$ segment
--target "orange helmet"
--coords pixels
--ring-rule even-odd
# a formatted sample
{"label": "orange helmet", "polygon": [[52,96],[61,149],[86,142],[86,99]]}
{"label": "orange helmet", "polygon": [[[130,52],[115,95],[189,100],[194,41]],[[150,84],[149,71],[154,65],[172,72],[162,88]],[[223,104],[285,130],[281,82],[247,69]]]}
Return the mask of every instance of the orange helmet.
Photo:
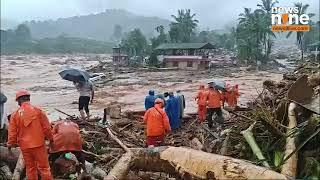
{"label": "orange helmet", "polygon": [[19,100],[17,99],[23,96],[28,96],[26,95],[30,96],[30,94],[27,90],[21,89],[23,90],[18,90],[16,93],[16,100]]}
{"label": "orange helmet", "polygon": [[161,98],[158,98],[155,100],[155,104],[162,104],[163,106],[164,102]]}

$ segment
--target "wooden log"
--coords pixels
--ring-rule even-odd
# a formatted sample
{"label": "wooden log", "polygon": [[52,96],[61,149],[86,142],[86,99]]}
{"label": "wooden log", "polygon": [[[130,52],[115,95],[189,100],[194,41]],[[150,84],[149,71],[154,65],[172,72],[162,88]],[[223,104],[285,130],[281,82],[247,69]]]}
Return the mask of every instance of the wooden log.
{"label": "wooden log", "polygon": [[[298,160],[297,153],[295,153],[283,164],[282,168],[281,173],[292,177],[295,178],[297,169],[297,162]],[[289,134],[293,131],[291,130],[297,126],[297,121],[295,113],[296,104],[294,103],[290,103],[289,106],[288,111],[288,115],[289,121],[287,133]],[[284,157],[286,157],[290,154],[296,149],[295,140],[296,140],[295,137],[289,136],[286,139],[286,146],[285,150]]]}
{"label": "wooden log", "polygon": [[13,179],[18,180],[22,177],[23,170],[25,169],[25,164],[22,153],[20,153],[16,166],[16,167],[13,174]]}
{"label": "wooden log", "polygon": [[204,129],[210,134],[217,139],[220,140],[220,139],[219,135],[215,132],[213,132],[205,126],[202,124],[199,125]]}
{"label": "wooden log", "polygon": [[220,150],[220,154],[222,155],[226,155],[228,150],[228,146],[230,137],[230,131],[228,128],[228,131],[226,133],[226,137],[224,141],[223,142],[222,146]]}
{"label": "wooden log", "polygon": [[124,144],[123,143],[123,142],[114,135],[108,127],[106,129],[112,139],[116,141],[126,152],[131,152],[129,148]]}
{"label": "wooden log", "polygon": [[105,180],[118,180],[125,179],[130,169],[130,165],[133,154],[132,152],[127,152],[120,158],[116,164],[111,170],[108,175],[103,179]]}
{"label": "wooden log", "polygon": [[175,168],[172,164],[182,168],[187,172],[193,177],[197,178],[206,179],[209,173],[211,178],[220,179],[287,179],[286,176],[266,168],[255,165],[246,161],[225,156],[214,154],[204,152],[182,147],[159,147],[152,150],[148,149],[142,149],[135,153],[131,166],[131,170],[141,170],[155,172],[165,172],[171,174],[179,175]]}

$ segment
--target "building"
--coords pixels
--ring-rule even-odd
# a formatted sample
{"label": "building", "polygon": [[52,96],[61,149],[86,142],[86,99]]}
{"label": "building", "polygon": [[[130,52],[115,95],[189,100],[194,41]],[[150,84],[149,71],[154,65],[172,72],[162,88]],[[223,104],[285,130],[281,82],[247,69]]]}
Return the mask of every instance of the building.
{"label": "building", "polygon": [[213,49],[215,49],[215,46],[209,43],[166,43],[159,45],[156,49],[158,53],[159,54],[163,55],[162,57],[165,67],[171,68],[175,67],[180,69],[193,70],[200,70],[209,68],[209,56]]}
{"label": "building", "polygon": [[128,64],[129,60],[129,58],[125,51],[120,47],[113,47],[113,51],[112,55],[113,63],[117,64],[118,65],[124,66]]}

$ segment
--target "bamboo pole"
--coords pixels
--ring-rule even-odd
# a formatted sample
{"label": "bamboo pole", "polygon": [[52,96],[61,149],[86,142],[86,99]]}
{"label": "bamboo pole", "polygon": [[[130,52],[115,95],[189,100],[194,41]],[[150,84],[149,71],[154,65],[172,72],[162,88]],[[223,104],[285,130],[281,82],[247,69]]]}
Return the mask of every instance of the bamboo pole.
{"label": "bamboo pole", "polygon": [[[292,177],[295,178],[297,169],[297,159],[298,161],[297,153],[293,153],[290,158],[283,164],[281,173]],[[297,120],[295,114],[295,112],[296,104],[292,102],[289,104],[288,111],[288,116],[289,122],[288,127],[287,134],[290,134],[293,128],[295,128],[297,125]],[[296,148],[295,141],[295,137],[289,136],[288,136],[286,140],[286,147],[284,155],[284,157],[288,157],[288,155],[292,153]]]}
{"label": "bamboo pole", "polygon": [[253,127],[255,124],[254,122],[249,128],[243,131],[241,131],[242,136],[243,135],[247,142],[250,146],[253,152],[258,159],[262,161],[263,165],[268,168],[270,168],[270,167],[263,154],[261,150],[257,144],[253,135],[252,131]]}

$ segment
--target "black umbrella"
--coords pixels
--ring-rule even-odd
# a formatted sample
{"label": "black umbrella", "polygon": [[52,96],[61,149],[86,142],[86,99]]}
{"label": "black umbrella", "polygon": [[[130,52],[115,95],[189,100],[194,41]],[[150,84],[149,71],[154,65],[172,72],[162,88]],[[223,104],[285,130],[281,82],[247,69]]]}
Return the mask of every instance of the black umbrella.
{"label": "black umbrella", "polygon": [[79,70],[80,69],[76,69],[70,68],[72,69],[67,69],[60,72],[59,74],[62,78],[63,79],[70,81],[77,82],[84,82],[88,81],[91,76],[85,71]]}
{"label": "black umbrella", "polygon": [[223,91],[225,91],[226,85],[225,81],[219,80],[212,80],[214,81],[207,83],[210,84],[216,88],[217,89]]}

